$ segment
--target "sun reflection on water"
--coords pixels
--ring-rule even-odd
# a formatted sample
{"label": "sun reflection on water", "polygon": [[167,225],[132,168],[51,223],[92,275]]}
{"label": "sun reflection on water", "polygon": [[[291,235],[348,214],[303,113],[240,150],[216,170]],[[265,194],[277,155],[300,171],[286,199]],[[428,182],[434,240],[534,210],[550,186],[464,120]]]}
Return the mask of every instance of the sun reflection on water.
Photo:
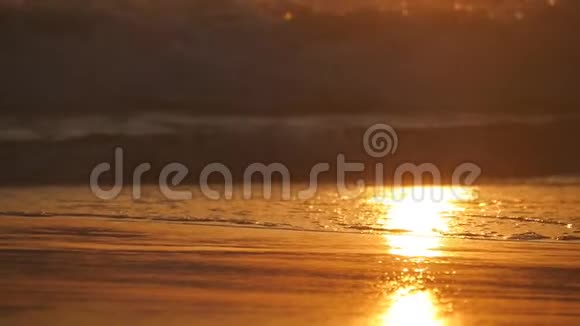
{"label": "sun reflection on water", "polygon": [[391,297],[391,301],[389,309],[380,317],[381,324],[391,326],[402,325],[425,326],[442,326],[446,324],[441,317],[441,313],[434,295],[429,291],[419,291],[411,287],[407,288],[401,288],[394,293]]}
{"label": "sun reflection on water", "polygon": [[399,256],[405,257],[402,272],[389,281],[389,288],[395,289],[382,304],[381,312],[377,315],[379,324],[386,325],[443,326],[449,323],[447,312],[451,312],[442,305],[436,288],[429,286],[434,279],[433,275],[429,275],[429,261],[422,258],[442,256],[442,233],[448,232],[450,228],[450,222],[454,215],[464,209],[461,203],[475,199],[476,192],[472,188],[430,187],[410,187],[395,189],[388,193],[375,197],[373,201],[384,212],[377,222],[390,232],[384,235],[390,253]]}
{"label": "sun reflection on water", "polygon": [[473,199],[473,192],[467,188],[435,187],[410,187],[394,189],[390,194],[374,198],[375,203],[383,206],[386,214],[377,221],[385,228],[394,231],[384,236],[388,244],[390,253],[397,255],[409,257],[434,257],[442,255],[438,250],[441,246],[441,233],[449,232],[449,225],[450,215],[463,210],[459,202]]}

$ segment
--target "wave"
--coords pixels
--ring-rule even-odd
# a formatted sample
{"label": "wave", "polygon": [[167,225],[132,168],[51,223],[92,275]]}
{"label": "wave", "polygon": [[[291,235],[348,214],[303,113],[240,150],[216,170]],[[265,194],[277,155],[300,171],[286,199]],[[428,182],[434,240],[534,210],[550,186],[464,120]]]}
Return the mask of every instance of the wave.
{"label": "wave", "polygon": [[514,234],[505,238],[508,240],[522,240],[526,241],[533,240],[541,240],[550,239],[550,237],[545,236],[541,234],[534,232],[524,232],[526,233]]}
{"label": "wave", "polygon": [[518,115],[498,114],[494,115],[472,114],[425,114],[421,115],[383,114],[350,115],[273,117],[269,116],[199,116],[180,114],[150,112],[128,116],[96,115],[65,117],[49,117],[21,119],[0,116],[0,141],[23,141],[46,140],[59,141],[97,136],[128,136],[183,135],[199,133],[211,134],[230,133],[248,134],[260,130],[276,129],[278,131],[286,131],[290,137],[327,131],[346,131],[356,128],[366,128],[380,121],[400,129],[429,129],[463,127],[479,127],[501,125],[521,125],[534,126],[580,119],[580,115],[556,115],[540,114]]}
{"label": "wave", "polygon": [[188,223],[219,223],[237,225],[250,225],[258,227],[262,227],[275,228],[280,227],[289,228],[287,227],[293,228],[293,226],[289,224],[268,222],[262,222],[250,219],[229,218],[211,217],[206,217],[200,218],[184,216],[185,217],[171,216],[149,216],[145,215],[141,216],[121,214],[106,214],[86,213],[44,212],[5,211],[1,211],[0,216],[11,217],[26,217],[39,218],[62,217],[93,218],[118,219],[126,220],[151,221],[173,222]]}
{"label": "wave", "polygon": [[[351,224],[353,225],[343,224],[342,229],[308,228],[285,223],[280,223],[243,218],[207,217],[172,216],[110,214],[55,212],[0,211],[0,217],[50,218],[64,217],[75,218],[91,218],[114,219],[168,223],[174,223],[188,225],[197,225],[261,229],[304,232],[336,233],[343,234],[369,234],[378,235],[383,234],[400,235],[413,234],[411,230],[399,229],[392,229],[369,225]],[[565,233],[554,237],[546,236],[536,232],[515,233],[508,236],[502,236],[495,232],[489,234],[465,231],[466,232],[438,232],[436,236],[477,240],[512,241],[554,240],[559,241],[580,241],[580,236],[573,235]],[[476,215],[464,215],[468,217],[496,218],[546,224],[567,225],[563,222],[535,218]],[[57,233],[58,229],[51,229],[50,233]]]}
{"label": "wave", "polygon": [[547,224],[553,225],[570,226],[571,224],[567,222],[560,221],[538,217],[532,217],[510,216],[495,215],[477,214],[466,214],[462,216],[470,217],[474,217],[488,219],[512,220],[515,221],[532,223]]}

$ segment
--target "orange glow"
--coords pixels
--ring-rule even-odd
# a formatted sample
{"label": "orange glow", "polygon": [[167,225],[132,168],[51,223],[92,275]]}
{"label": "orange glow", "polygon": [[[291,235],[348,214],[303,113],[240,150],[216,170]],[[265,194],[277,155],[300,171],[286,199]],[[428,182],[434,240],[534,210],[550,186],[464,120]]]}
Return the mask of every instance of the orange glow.
{"label": "orange glow", "polygon": [[413,288],[401,288],[394,293],[390,298],[391,304],[387,311],[380,318],[383,325],[395,326],[400,325],[427,326],[442,326],[446,324],[440,316],[440,312],[436,299],[430,291],[419,291]]}
{"label": "orange glow", "polygon": [[289,11],[284,14],[283,19],[286,21],[292,21],[294,18],[294,14],[291,12]]}
{"label": "orange glow", "polygon": [[448,231],[448,218],[444,215],[463,210],[457,203],[461,201],[471,199],[474,195],[466,189],[462,188],[436,187],[410,187],[394,189],[392,198],[380,198],[374,200],[385,207],[386,216],[378,222],[388,229],[400,231],[405,233],[388,234],[384,236],[389,246],[389,250],[392,254],[410,257],[432,257],[441,255],[437,249],[441,247],[441,233]]}

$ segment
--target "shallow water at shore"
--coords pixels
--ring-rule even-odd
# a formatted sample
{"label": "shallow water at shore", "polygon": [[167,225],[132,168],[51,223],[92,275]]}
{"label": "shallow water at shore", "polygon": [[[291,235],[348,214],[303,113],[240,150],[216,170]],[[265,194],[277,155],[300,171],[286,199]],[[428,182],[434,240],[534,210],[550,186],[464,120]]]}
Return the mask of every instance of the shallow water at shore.
{"label": "shallow water at shore", "polygon": [[304,323],[353,325],[445,325],[576,324],[580,319],[580,244],[578,240],[578,189],[574,187],[518,186],[483,186],[477,189],[464,189],[461,196],[439,201],[394,200],[388,196],[367,195],[351,200],[339,198],[329,190],[323,191],[317,199],[307,203],[257,200],[249,201],[216,202],[200,199],[182,203],[164,201],[151,193],[138,203],[124,197],[110,203],[92,199],[87,190],[75,187],[2,189],[2,211],[0,219],[0,322],[8,324],[101,324],[106,322],[150,324],[254,324],[277,325]]}

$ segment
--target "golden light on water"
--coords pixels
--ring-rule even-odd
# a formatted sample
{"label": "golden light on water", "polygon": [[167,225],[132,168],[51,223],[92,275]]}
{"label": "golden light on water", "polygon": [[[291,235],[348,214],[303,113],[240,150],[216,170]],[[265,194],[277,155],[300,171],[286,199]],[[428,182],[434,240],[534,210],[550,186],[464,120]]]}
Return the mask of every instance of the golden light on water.
{"label": "golden light on water", "polygon": [[375,202],[385,207],[385,216],[379,220],[379,224],[393,232],[384,236],[388,244],[390,253],[408,257],[434,257],[440,255],[439,249],[441,245],[441,233],[448,232],[449,226],[450,214],[463,210],[458,203],[473,198],[472,192],[464,188],[436,187],[409,187],[395,189],[390,196],[375,198]]}
{"label": "golden light on water", "polygon": [[377,316],[378,324],[385,325],[443,326],[449,324],[450,305],[441,305],[437,290],[428,284],[432,279],[427,275],[429,261],[420,258],[429,257],[435,257],[443,255],[441,250],[443,238],[441,234],[450,231],[450,223],[455,213],[464,210],[461,203],[474,199],[475,193],[474,189],[463,187],[417,187],[397,188],[380,196],[374,198],[373,202],[384,212],[377,222],[389,231],[384,237],[390,254],[412,258],[403,262],[412,261],[411,265],[403,268],[402,272],[389,281],[389,287],[395,286],[394,292],[390,293],[385,301],[380,304],[382,308]]}
{"label": "golden light on water", "polygon": [[411,287],[412,288],[402,288],[396,291],[390,298],[390,306],[386,312],[380,317],[380,324],[392,326],[402,325],[425,326],[442,326],[446,324],[441,317],[441,313],[435,297],[430,291],[419,291]]}

